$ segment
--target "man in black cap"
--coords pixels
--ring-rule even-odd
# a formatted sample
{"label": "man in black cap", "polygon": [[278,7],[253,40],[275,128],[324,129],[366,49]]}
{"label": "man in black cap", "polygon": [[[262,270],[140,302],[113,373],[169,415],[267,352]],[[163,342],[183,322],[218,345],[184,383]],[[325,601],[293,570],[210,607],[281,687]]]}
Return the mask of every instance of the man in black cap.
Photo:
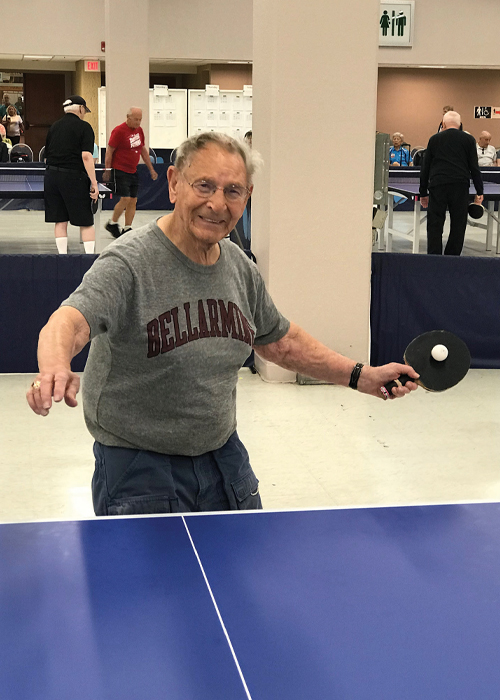
{"label": "man in black cap", "polygon": [[63,104],[65,115],[51,126],[47,135],[45,150],[46,168],[44,181],[45,221],[55,223],[56,245],[60,254],[67,254],[67,228],[68,222],[81,228],[81,236],[86,253],[95,253],[95,232],[91,201],[98,199],[98,185],[96,179],[93,156],[94,144],[94,132],[91,126],[84,121],[85,115],[90,112],[83,97],[74,95],[68,98]]}
{"label": "man in black cap", "polygon": [[427,253],[441,255],[443,230],[447,209],[450,213],[450,231],[444,255],[460,255],[463,247],[468,213],[470,179],[472,178],[476,191],[475,204],[481,204],[483,200],[483,181],[479,167],[475,140],[469,133],[460,130],[461,118],[459,114],[449,110],[443,117],[443,129],[430,138],[423,161],[420,178],[420,199],[423,209],[428,207],[427,228]]}

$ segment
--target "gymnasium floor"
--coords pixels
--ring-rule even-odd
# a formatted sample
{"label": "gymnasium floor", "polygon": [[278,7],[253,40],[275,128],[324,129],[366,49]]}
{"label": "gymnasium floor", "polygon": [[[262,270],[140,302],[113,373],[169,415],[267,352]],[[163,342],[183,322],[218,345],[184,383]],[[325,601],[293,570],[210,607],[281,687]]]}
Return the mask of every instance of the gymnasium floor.
{"label": "gymnasium floor", "polygon": [[[238,430],[250,453],[254,469],[260,479],[264,506],[269,509],[380,504],[397,504],[500,500],[500,477],[498,466],[500,447],[500,371],[472,370],[462,383],[445,394],[433,395],[421,390],[402,400],[386,403],[339,387],[267,384],[244,368],[240,373],[238,393]],[[42,519],[92,517],[89,483],[93,472],[92,440],[85,427],[80,405],[75,410],[59,404],[46,419],[33,415],[25,403],[24,394],[33,376],[29,375],[0,375],[0,522]],[[55,249],[51,227],[43,223],[41,212],[1,213],[0,248],[1,253],[54,253]],[[77,230],[70,231],[69,253],[81,252]],[[158,212],[138,212],[135,227],[152,219]],[[470,249],[480,251],[479,241]]]}

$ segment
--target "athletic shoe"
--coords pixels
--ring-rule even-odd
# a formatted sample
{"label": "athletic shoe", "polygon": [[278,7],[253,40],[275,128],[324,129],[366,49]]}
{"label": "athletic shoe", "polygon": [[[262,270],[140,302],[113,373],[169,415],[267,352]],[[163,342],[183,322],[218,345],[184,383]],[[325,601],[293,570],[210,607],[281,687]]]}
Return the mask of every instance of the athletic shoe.
{"label": "athletic shoe", "polygon": [[111,233],[111,235],[115,238],[117,238],[121,236],[123,232],[120,227],[119,224],[110,220],[106,223],[105,228],[106,230]]}
{"label": "athletic shoe", "polygon": [[124,234],[131,230],[132,230],[132,226],[125,226],[123,230],[122,229],[122,234]]}

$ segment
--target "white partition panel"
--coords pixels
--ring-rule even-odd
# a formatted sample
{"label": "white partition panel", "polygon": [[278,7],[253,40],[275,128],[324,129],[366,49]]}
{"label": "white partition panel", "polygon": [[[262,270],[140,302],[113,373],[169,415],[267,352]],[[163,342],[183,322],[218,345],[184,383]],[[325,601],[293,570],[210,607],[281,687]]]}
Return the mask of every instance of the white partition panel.
{"label": "white partition panel", "polygon": [[252,97],[239,90],[221,90],[216,94],[212,94],[207,89],[203,90],[188,90],[188,136],[207,131],[221,132],[237,138],[243,138],[245,133],[252,129]]}
{"label": "white partition panel", "polygon": [[[149,133],[149,148],[175,148],[187,138],[187,90],[179,89],[155,90],[151,88],[149,92],[149,112],[150,116]],[[107,145],[106,122],[106,87],[100,87],[98,94],[99,126],[99,147],[104,149]]]}

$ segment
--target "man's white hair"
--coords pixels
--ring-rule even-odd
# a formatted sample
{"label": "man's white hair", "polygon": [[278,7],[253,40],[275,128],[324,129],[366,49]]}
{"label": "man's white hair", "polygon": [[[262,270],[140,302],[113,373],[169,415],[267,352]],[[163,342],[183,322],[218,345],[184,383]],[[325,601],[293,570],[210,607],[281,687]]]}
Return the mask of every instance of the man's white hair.
{"label": "man's white hair", "polygon": [[64,112],[67,113],[72,113],[79,114],[80,112],[79,113],[80,108],[82,105],[75,104],[71,104],[71,105],[64,106]]}
{"label": "man's white hair", "polygon": [[451,124],[459,128],[461,123],[461,118],[460,114],[454,111],[448,111],[443,117],[443,124],[447,125]]}
{"label": "man's white hair", "polygon": [[223,133],[215,132],[205,132],[197,135],[192,136],[186,140],[176,149],[175,156],[175,167],[181,171],[190,164],[192,158],[199,151],[211,145],[215,145],[231,154],[236,154],[240,156],[244,163],[246,171],[248,183],[252,184],[254,173],[259,170],[263,163],[261,156],[257,151],[250,149],[246,142],[241,141]]}

